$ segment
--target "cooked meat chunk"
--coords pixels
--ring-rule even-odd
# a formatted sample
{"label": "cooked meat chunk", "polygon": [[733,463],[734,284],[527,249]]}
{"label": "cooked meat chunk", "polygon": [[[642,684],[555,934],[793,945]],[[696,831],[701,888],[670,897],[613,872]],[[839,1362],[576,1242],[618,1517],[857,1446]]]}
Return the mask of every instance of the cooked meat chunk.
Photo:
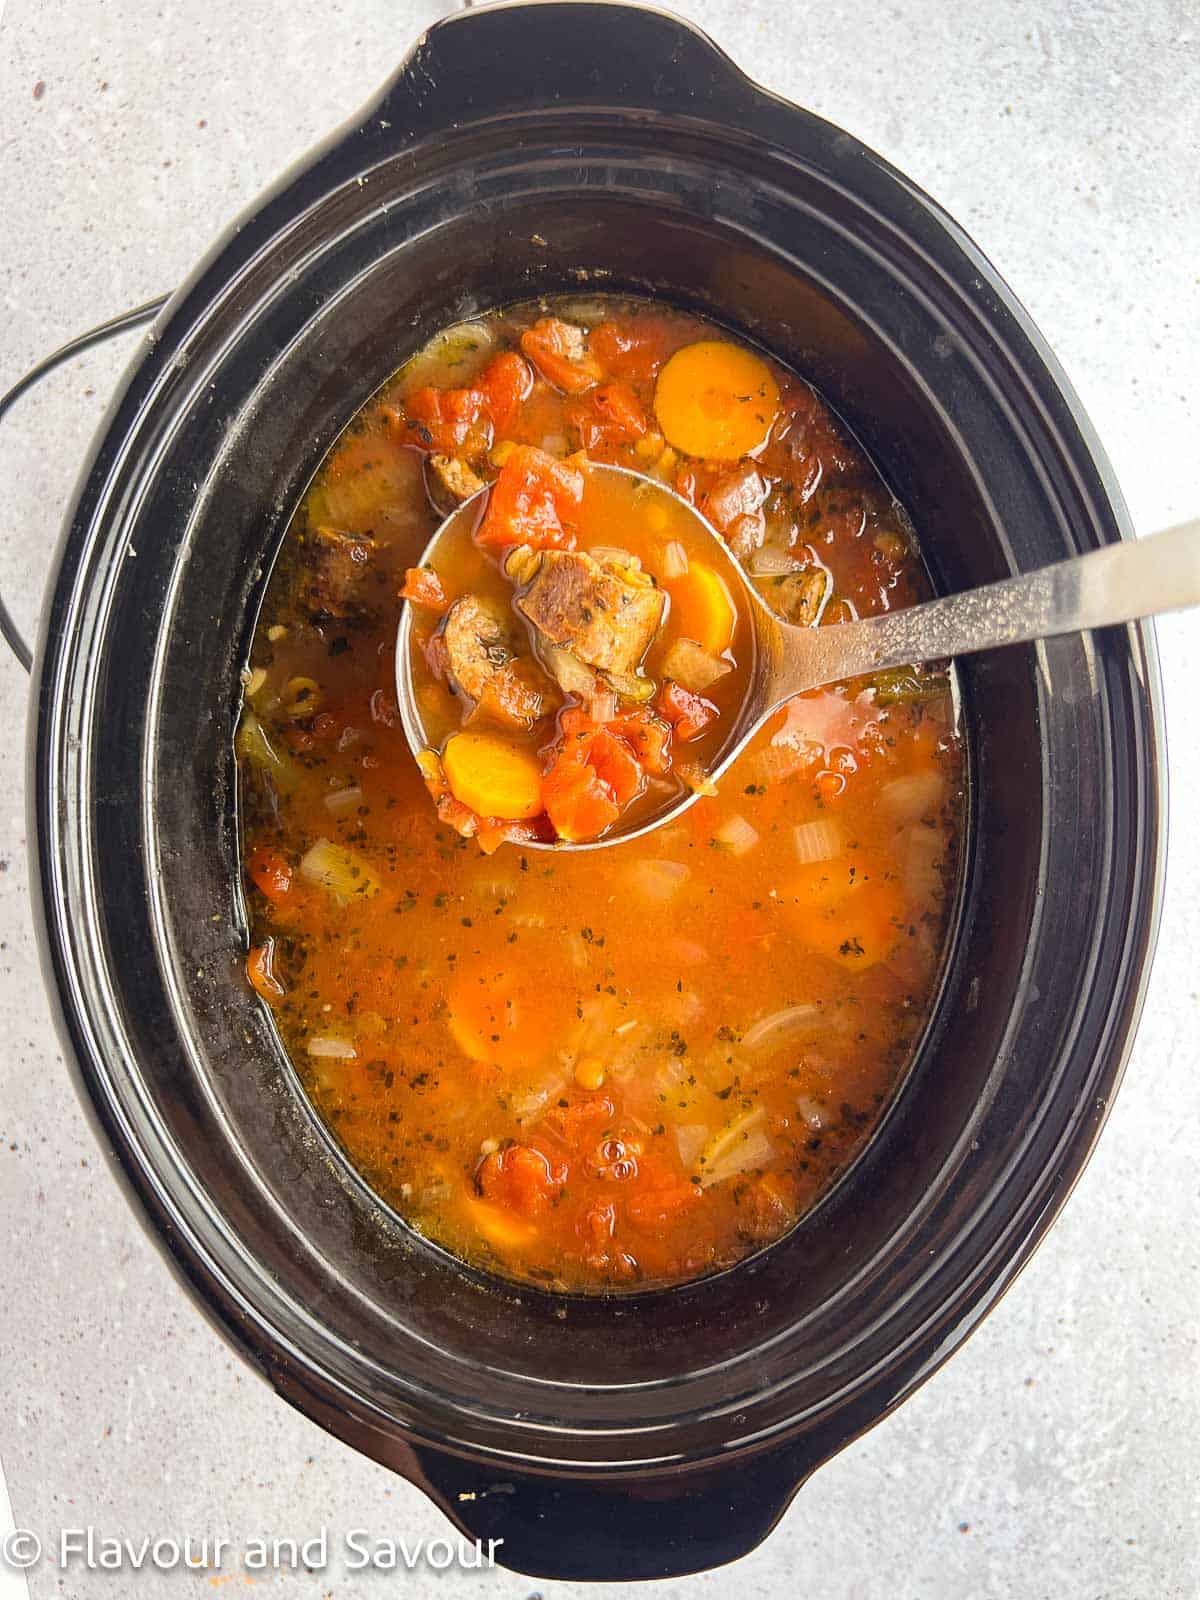
{"label": "cooked meat chunk", "polygon": [[367,592],[372,584],[380,582],[380,573],[374,561],[377,543],[369,534],[351,534],[326,526],[318,526],[310,536],[311,576],[308,593],[314,613],[345,619],[363,614],[367,609]]}
{"label": "cooked meat chunk", "polygon": [[824,568],[818,566],[807,568],[770,579],[760,585],[764,598],[790,622],[800,626],[812,626],[818,622],[830,589],[830,576]]}
{"label": "cooked meat chunk", "polygon": [[512,635],[505,619],[498,609],[476,596],[468,594],[456,601],[447,614],[442,633],[447,652],[451,676],[462,692],[479,701],[489,680],[514,657]]}
{"label": "cooked meat chunk", "polygon": [[433,496],[438,505],[448,510],[470,497],[484,487],[484,480],[462,459],[433,453],[428,458],[427,463]]}
{"label": "cooked meat chunk", "polygon": [[511,628],[498,608],[475,595],[464,595],[449,610],[440,635],[445,648],[450,676],[462,692],[477,702],[479,710],[507,723],[528,726],[550,711],[558,699],[551,684],[535,661],[515,657]]}
{"label": "cooked meat chunk", "polygon": [[521,611],[550,644],[567,649],[581,661],[606,672],[631,673],[637,668],[661,621],[665,597],[646,574],[598,562],[587,554],[546,550],[528,590],[517,602]]}

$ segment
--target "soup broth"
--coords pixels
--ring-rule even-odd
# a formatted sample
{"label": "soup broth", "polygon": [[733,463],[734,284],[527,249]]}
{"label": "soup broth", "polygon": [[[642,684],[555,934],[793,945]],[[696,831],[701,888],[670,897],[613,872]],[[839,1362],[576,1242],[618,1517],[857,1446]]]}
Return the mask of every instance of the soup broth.
{"label": "soup broth", "polygon": [[[527,849],[526,822],[433,805],[400,726],[393,682],[400,593],[436,525],[460,498],[497,479],[515,444],[568,463],[578,453],[649,475],[694,503],[720,532],[770,604],[792,621],[823,627],[923,599],[927,589],[905,517],[853,439],[806,383],[698,318],[654,303],[613,299],[523,305],[441,333],[369,402],[331,452],[293,519],[267,593],[249,661],[238,747],[252,949],[246,966],[317,1111],[365,1179],[416,1229],[477,1266],[553,1289],[615,1291],[678,1282],[728,1266],[781,1235],[819,1199],[866,1141],[909,1060],[931,1004],[953,891],[963,802],[962,749],[946,674],[907,668],[803,696],[772,721],[712,794],[647,838],[579,854]],[[438,737],[496,726],[487,704],[434,673],[427,688]],[[459,551],[464,586],[494,584],[497,570],[468,540]],[[673,784],[692,728],[671,722]],[[718,380],[745,371],[755,379],[726,403]],[[431,604],[416,631],[423,648],[441,624]]]}

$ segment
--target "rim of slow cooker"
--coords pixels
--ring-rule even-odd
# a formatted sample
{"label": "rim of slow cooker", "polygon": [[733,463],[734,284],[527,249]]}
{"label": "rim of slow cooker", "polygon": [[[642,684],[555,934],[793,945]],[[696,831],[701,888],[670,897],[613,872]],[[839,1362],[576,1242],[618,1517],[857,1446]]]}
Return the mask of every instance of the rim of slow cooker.
{"label": "rim of slow cooker", "polygon": [[[123,1115],[120,1100],[101,1060],[104,1050],[91,1024],[94,1006],[102,1003],[98,972],[89,976],[80,961],[70,966],[63,957],[67,946],[64,923],[59,923],[60,941],[53,941],[51,952],[56,974],[62,982],[67,1029],[81,1048],[89,1089],[105,1124],[118,1144],[125,1169],[149,1210],[176,1234],[175,1249],[183,1256],[182,1265],[229,1333],[261,1357],[262,1344],[250,1330],[256,1317],[248,1304],[237,1305],[239,1295],[197,1239],[189,1237],[161,1172],[156,1171],[131,1124]],[[86,575],[98,550],[101,514],[107,509],[106,492],[145,442],[139,435],[143,425],[150,430],[149,415],[162,398],[154,377],[172,373],[172,357],[201,339],[205,327],[221,316],[223,295],[215,295],[206,306],[192,304],[210,264],[222,256],[226,245],[220,245],[164,314],[158,333],[160,342],[153,347],[110,412],[111,425],[132,406],[135,416],[129,420],[119,449],[108,451],[115,428],[106,438],[95,463],[97,480],[92,478],[95,521],[89,526],[77,523],[71,548],[64,552],[61,572],[78,580]],[[1158,714],[1153,652],[1148,631],[1138,630],[1128,638],[1148,703],[1148,726],[1139,728],[1146,793],[1135,822],[1142,827],[1152,864],[1149,887],[1141,885],[1143,907],[1142,917],[1130,919],[1124,951],[1125,986],[1111,997],[1108,1032],[1127,1037],[1130,1010],[1136,1010],[1145,975],[1134,979],[1132,994],[1128,992],[1130,973],[1143,973],[1143,956],[1150,941],[1157,898],[1157,821],[1153,790],[1157,775],[1153,770],[1158,744]],[[54,766],[70,733],[59,723],[69,696],[58,693],[78,664],[72,657],[80,651],[87,611],[95,605],[96,595],[82,596],[78,592],[53,608],[56,622],[71,622],[49,637],[52,626],[49,613],[41,651],[43,679],[38,722],[38,811],[43,822],[56,815],[48,806],[58,790]],[[1000,1244],[995,1244],[987,1259],[957,1283],[952,1314],[960,1317],[967,1306],[983,1297],[993,1300],[1001,1287],[1010,1280],[1061,1202],[1064,1175],[1073,1176],[1081,1166],[1098,1119],[1083,1117],[1064,1122],[1059,1141],[1064,1163],[1055,1177],[1061,1192],[1052,1205],[1030,1189],[1008,1219],[1005,1234],[1026,1233],[1016,1253],[1000,1264],[995,1259]],[[1072,442],[1100,480],[1110,514],[1106,520],[1119,531],[1122,522],[1111,481],[1104,483],[1103,458],[1052,361],[989,267],[984,282],[998,296],[994,313],[1009,320],[1012,331],[1025,339],[1043,370],[1037,374],[1049,392],[1038,402],[1064,405],[1077,439],[1058,442],[1069,457]],[[70,916],[71,889],[65,886],[48,854],[47,829],[39,830],[42,870],[54,906],[47,911],[47,923]],[[262,254],[227,284],[228,295],[244,292],[249,277],[262,266]],[[932,1330],[924,1325],[910,1333],[906,1348],[927,1343]],[[1119,1073],[1120,1061],[1115,1059],[1096,1071],[1110,1086]],[[963,248],[963,238],[955,226],[935,217],[956,247]],[[78,717],[72,719],[80,730],[87,726],[89,700],[85,694]],[[263,1319],[273,1344],[287,1346],[280,1329]],[[882,1376],[877,1373],[861,1376],[858,1388],[876,1387]],[[800,1426],[800,1419],[792,1418],[770,1432],[783,1434]],[[429,1442],[445,1446],[450,1435],[444,1430],[427,1435]],[[292,1353],[302,1371],[311,1363],[303,1352]],[[263,254],[275,249],[280,240],[270,233]],[[1020,366],[1009,349],[1002,351],[1013,371]],[[1108,930],[1098,923],[1093,935],[1097,945]],[[339,186],[323,197],[327,204],[337,203]],[[950,1312],[940,1301],[937,1320],[945,1321]],[[1031,1208],[1041,1213],[1028,1228],[1026,1214]],[[991,354],[1001,360],[1002,342],[998,338]],[[462,1440],[463,1447],[480,1450],[478,1440]],[[969,251],[977,271],[984,265],[974,250]],[[993,1199],[979,1204],[978,1212],[989,1212]],[[102,629],[103,623],[93,612],[91,625]],[[905,1351],[893,1352],[893,1364],[899,1364]],[[592,108],[587,108],[587,116],[606,120]],[[85,869],[74,888],[80,889],[87,874]],[[756,1391],[751,1403],[759,1404],[764,1396]],[[554,1459],[552,1466],[560,1471],[565,1463]],[[641,1469],[642,1461],[620,1464]],[[980,1277],[991,1278],[991,1287],[978,1281]],[[340,191],[358,185],[353,178]],[[901,180],[906,193],[914,193],[905,180]],[[405,1427],[406,1433],[419,1434],[422,1430]],[[887,1404],[897,1403],[898,1391]],[[1043,1109],[1048,1116],[1052,1100]],[[1150,934],[1144,926],[1149,915]],[[561,113],[569,117],[575,107]],[[900,1393],[912,1385],[906,1381]]]}

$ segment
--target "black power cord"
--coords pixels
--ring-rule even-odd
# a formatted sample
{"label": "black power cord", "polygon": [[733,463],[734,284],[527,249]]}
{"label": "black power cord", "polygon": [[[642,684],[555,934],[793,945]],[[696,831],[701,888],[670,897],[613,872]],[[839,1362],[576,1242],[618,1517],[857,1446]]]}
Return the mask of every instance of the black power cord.
{"label": "black power cord", "polygon": [[[139,306],[112,318],[65,343],[32,368],[0,398],[0,422],[19,398],[60,365],[90,348],[153,319],[169,299],[169,295],[161,295]],[[32,669],[32,652],[15,623],[2,594],[0,594],[0,634],[27,673]]]}

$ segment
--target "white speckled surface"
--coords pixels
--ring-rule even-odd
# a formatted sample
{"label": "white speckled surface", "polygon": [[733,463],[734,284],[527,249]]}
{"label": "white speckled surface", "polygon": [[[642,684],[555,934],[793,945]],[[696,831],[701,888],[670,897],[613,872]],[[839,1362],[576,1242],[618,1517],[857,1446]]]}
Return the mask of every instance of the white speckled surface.
{"label": "white speckled surface", "polygon": [[[1174,832],[1160,952],[1134,1060],[1098,1152],[1049,1240],[999,1309],[919,1396],[814,1477],[768,1543],[734,1570],[645,1588],[651,1596],[815,1594],[826,1600],[966,1600],[970,1597],[1167,1599],[1200,1594],[1199,1160],[1200,712],[1188,693],[1200,679],[1200,621],[1185,616],[1160,627],[1174,791]],[[761,81],[843,124],[910,173],[968,227],[1024,299],[1077,386],[1111,455],[1138,526],[1146,531],[1200,511],[1200,204],[1200,19],[1191,0],[974,0],[829,7],[701,0],[682,6]],[[42,992],[27,911],[21,729],[26,682],[8,659],[0,661],[0,844],[0,1200],[6,1289],[0,1329],[0,1448],[17,1522],[48,1536],[65,1524],[92,1524],[111,1533],[308,1534],[321,1527],[432,1537],[445,1525],[419,1492],[347,1451],[284,1406],[230,1354],[178,1286],[117,1190],[72,1094]],[[0,33],[1,389],[62,338],[174,284],[211,238],[290,159],[356,107],[440,6],[407,0],[293,0],[285,7],[212,0],[80,0],[57,6],[9,0]],[[88,357],[28,399],[0,439],[0,581],[23,618],[32,616],[64,501],[122,359],[113,351]],[[583,1589],[511,1576],[422,1573],[366,1583],[329,1575],[260,1576],[256,1588],[283,1595],[478,1594],[563,1600]],[[39,1566],[29,1576],[33,1600],[133,1593],[145,1600],[222,1593],[205,1578],[180,1573],[126,1578]]]}

